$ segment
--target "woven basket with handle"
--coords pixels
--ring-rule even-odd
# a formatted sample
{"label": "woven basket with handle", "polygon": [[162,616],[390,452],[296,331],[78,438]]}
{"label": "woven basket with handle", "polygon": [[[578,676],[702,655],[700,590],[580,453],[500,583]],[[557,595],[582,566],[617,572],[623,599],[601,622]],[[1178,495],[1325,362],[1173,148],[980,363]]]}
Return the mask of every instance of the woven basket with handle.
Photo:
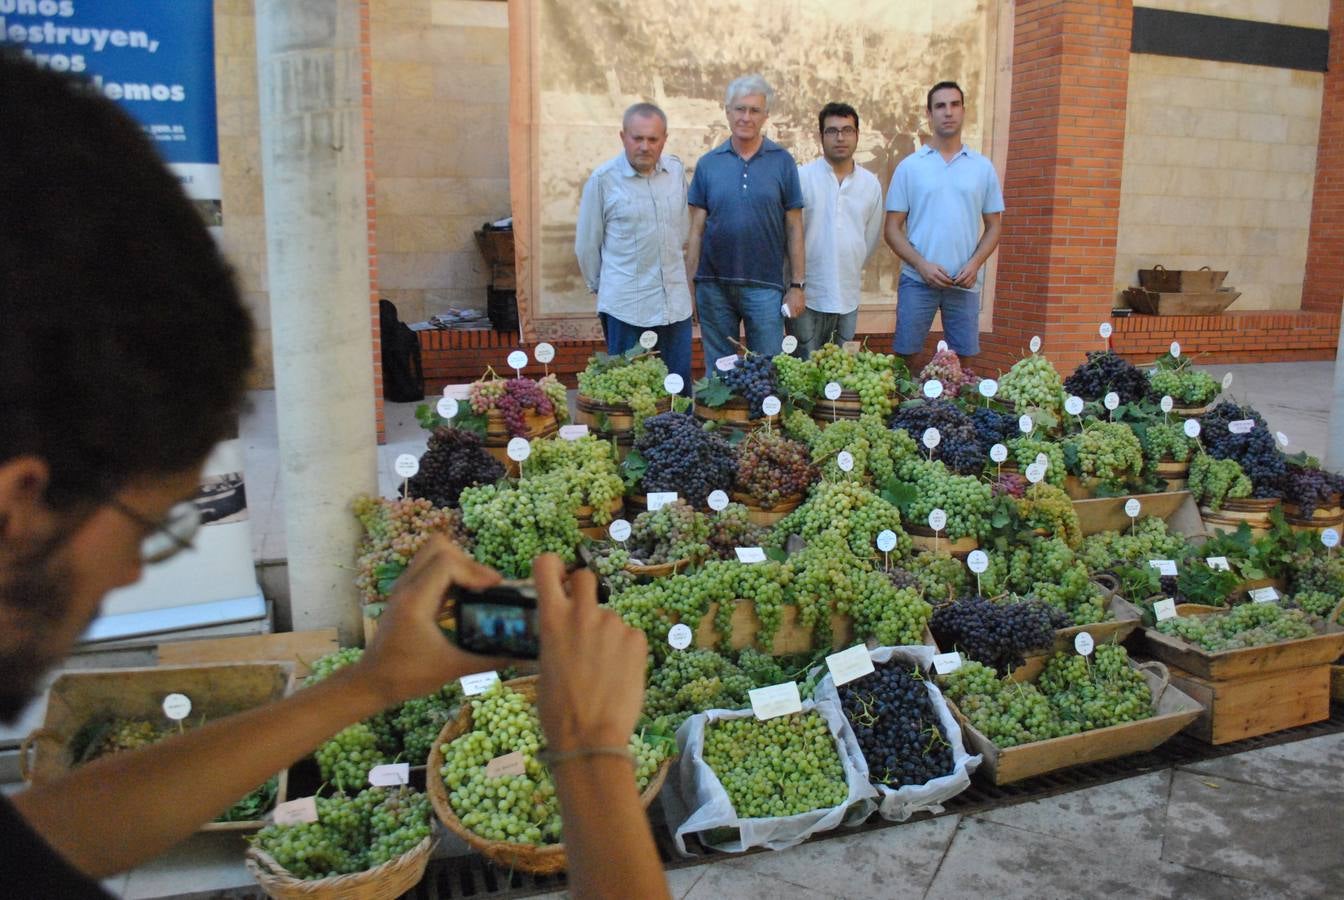
{"label": "woven basket with handle", "polygon": [[300,879],[292,875],[270,855],[255,847],[248,848],[245,861],[248,870],[268,896],[280,900],[395,900],[419,883],[423,877],[434,844],[432,836],[425,838],[409,851],[376,867],[361,872],[318,879]]}

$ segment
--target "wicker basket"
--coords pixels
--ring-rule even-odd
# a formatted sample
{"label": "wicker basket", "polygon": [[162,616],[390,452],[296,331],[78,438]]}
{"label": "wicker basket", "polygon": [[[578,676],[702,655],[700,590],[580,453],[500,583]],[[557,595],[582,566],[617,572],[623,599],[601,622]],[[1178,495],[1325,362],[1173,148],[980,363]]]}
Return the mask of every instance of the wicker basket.
{"label": "wicker basket", "polygon": [[293,876],[268,854],[253,846],[247,850],[245,864],[249,872],[269,897],[285,900],[394,900],[407,892],[422,880],[434,843],[431,835],[402,855],[366,871],[318,879],[300,879]]}
{"label": "wicker basket", "polygon": [[[488,859],[500,866],[542,875],[553,874],[565,870],[567,863],[563,844],[542,845],[524,844],[486,839],[467,829],[453,811],[441,773],[443,762],[441,747],[470,730],[472,723],[471,703],[463,703],[455,720],[446,724],[432,747],[427,766],[426,783],[433,807],[440,820],[447,828]],[[647,809],[662,787],[674,758],[670,757],[664,760],[641,795],[642,806]],[[536,702],[537,676],[529,676],[505,682],[506,686],[520,693],[530,701]]]}
{"label": "wicker basket", "polygon": [[806,494],[802,493],[783,498],[771,506],[764,506],[749,495],[735,491],[731,493],[732,501],[746,506],[748,510],[748,520],[754,524],[764,526],[772,526],[785,517],[802,503]]}

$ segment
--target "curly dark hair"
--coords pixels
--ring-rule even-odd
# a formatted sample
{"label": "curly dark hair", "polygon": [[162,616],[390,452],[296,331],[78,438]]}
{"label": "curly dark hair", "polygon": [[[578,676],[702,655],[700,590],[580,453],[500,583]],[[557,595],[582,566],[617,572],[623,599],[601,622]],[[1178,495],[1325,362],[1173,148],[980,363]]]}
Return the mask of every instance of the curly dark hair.
{"label": "curly dark hair", "polygon": [[252,356],[253,325],[234,284],[233,276],[199,215],[138,124],[86,82],[39,69],[13,51],[0,52],[0,463],[26,454],[42,458],[51,469],[45,500],[57,509],[104,498],[137,477],[186,471],[203,461],[212,446],[235,430]]}

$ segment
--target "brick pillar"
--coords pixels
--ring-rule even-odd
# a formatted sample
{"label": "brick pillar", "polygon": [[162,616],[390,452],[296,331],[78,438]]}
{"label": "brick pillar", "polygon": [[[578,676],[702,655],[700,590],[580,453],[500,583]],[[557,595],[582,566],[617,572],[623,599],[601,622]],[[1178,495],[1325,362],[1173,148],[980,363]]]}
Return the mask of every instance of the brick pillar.
{"label": "brick pillar", "polygon": [[367,235],[369,270],[369,298],[371,323],[376,429],[378,444],[386,444],[383,389],[381,371],[381,343],[376,238],[376,211],[374,161],[370,13],[368,0],[359,0],[360,30],[360,53],[362,73],[363,139],[364,144]]}
{"label": "brick pillar", "polygon": [[1066,374],[1087,352],[1101,347],[1096,327],[1109,318],[1120,200],[1133,3],[1123,0],[1088,2],[1019,1],[1015,6],[1012,102],[1004,188],[1006,210],[1000,247],[992,334],[982,335],[982,368],[1007,367],[1024,353],[1031,335],[1041,334],[1046,355]]}
{"label": "brick pillar", "polygon": [[1332,0],[1330,6],[1328,71],[1325,75],[1307,258],[1302,298],[1302,310],[1339,312],[1344,294],[1344,0]]}

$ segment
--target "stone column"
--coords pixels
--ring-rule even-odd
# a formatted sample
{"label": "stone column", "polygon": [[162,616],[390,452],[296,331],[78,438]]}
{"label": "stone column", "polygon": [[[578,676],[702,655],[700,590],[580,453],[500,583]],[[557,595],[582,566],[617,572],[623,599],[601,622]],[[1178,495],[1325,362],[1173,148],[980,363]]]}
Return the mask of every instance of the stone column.
{"label": "stone column", "polygon": [[344,645],[359,641],[362,616],[350,566],[360,530],[348,507],[354,494],[378,492],[373,376],[369,362],[371,338],[359,3],[355,0],[256,0],[256,18],[263,180],[280,457],[293,628],[337,627]]}

